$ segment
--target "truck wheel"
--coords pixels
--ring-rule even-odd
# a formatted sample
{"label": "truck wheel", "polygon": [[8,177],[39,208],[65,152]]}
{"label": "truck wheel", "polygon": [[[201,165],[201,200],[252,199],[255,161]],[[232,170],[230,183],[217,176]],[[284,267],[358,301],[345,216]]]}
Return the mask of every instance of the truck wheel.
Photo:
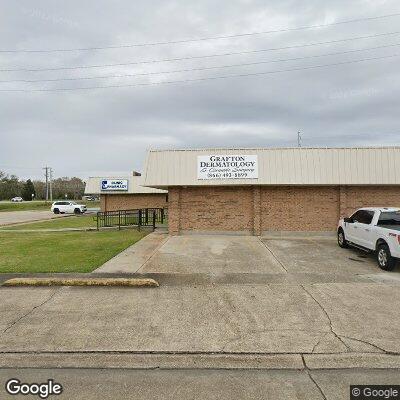
{"label": "truck wheel", "polygon": [[390,250],[387,244],[382,244],[378,246],[377,253],[377,258],[378,266],[382,269],[387,271],[391,271],[395,268],[396,264],[396,259],[391,256]]}
{"label": "truck wheel", "polygon": [[78,215],[79,214],[81,214],[81,210],[79,208],[75,208],[74,211],[74,213]]}
{"label": "truck wheel", "polygon": [[58,208],[56,208],[53,210],[54,214],[59,214],[60,212]]}
{"label": "truck wheel", "polygon": [[337,239],[339,247],[343,248],[347,248],[348,247],[348,243],[346,239],[345,240],[345,235],[343,229],[339,229],[337,235]]}

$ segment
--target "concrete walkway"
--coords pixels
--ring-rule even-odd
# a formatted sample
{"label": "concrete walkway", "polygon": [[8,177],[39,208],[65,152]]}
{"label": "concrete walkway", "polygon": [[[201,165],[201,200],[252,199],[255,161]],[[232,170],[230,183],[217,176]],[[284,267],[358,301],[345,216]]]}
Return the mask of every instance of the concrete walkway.
{"label": "concrete walkway", "polygon": [[166,234],[153,232],[142,239],[138,242],[126,249],[94,271],[92,273],[125,273],[130,274],[138,272],[140,269],[152,256],[168,239],[168,235]]}

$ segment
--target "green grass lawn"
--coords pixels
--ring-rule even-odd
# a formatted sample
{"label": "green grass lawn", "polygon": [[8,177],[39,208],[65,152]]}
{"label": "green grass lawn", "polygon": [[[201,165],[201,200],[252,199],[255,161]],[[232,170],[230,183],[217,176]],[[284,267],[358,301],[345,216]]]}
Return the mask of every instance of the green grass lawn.
{"label": "green grass lawn", "polygon": [[27,223],[14,226],[5,226],[1,229],[14,230],[22,230],[27,229],[31,230],[50,229],[73,228],[83,228],[98,227],[94,219],[94,214],[92,215],[75,216],[63,217],[39,222]]}
{"label": "green grass lawn", "polygon": [[18,211],[39,210],[50,210],[51,204],[49,201],[47,204],[43,201],[30,201],[28,202],[15,203],[9,202],[0,202],[0,212],[5,211]]}
{"label": "green grass lawn", "polygon": [[[42,210],[50,210],[51,202],[39,201],[27,201],[19,203],[5,202],[0,202],[0,212],[5,211],[19,211]],[[88,208],[95,208],[100,207],[100,202],[96,201],[91,202],[89,201],[81,201],[77,200],[76,202],[80,204],[86,204]]]}
{"label": "green grass lawn", "polygon": [[0,273],[28,273],[73,272],[90,272],[123,250],[141,239],[146,233],[133,230],[123,230],[119,231],[61,232],[45,233],[41,232],[25,233],[0,232]]}

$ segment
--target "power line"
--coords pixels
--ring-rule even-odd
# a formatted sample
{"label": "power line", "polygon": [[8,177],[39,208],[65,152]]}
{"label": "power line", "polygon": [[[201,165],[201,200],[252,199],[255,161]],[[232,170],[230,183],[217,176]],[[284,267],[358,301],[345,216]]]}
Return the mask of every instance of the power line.
{"label": "power line", "polygon": [[142,76],[146,76],[167,74],[189,72],[201,71],[236,67],[249,66],[281,62],[294,61],[325,57],[330,56],[348,54],[365,51],[375,50],[385,48],[400,46],[400,43],[393,44],[360,49],[356,49],[338,52],[327,53],[323,54],[283,59],[279,59],[246,63],[242,63],[225,65],[193,68],[153,72],[147,72],[130,74],[110,75],[98,76],[80,77],[66,78],[44,79],[29,80],[25,79],[4,80],[0,80],[0,83],[11,83],[16,82],[27,83],[50,82],[68,81],[87,80],[101,79],[120,78]]}
{"label": "power line", "polygon": [[144,43],[139,43],[123,45],[94,47],[78,48],[73,48],[65,49],[67,48],[55,49],[24,49],[18,50],[14,49],[10,50],[0,50],[0,53],[41,53],[64,52],[85,51],[102,50],[126,48],[163,45],[177,44],[224,39],[228,39],[233,38],[267,34],[306,30],[352,23],[357,22],[368,21],[394,17],[400,16],[400,13],[394,13],[385,15],[347,20],[324,24],[313,25],[294,28],[285,28],[273,30],[256,32],[252,32],[237,34],[226,35],[206,37],[190,39],[185,39],[169,41],[164,41]]}
{"label": "power line", "polygon": [[185,83],[232,78],[241,77],[261,76],[264,75],[298,71],[315,69],[363,62],[377,60],[399,57],[400,54],[394,54],[392,55],[382,56],[349,61],[327,64],[318,65],[270,71],[251,73],[220,76],[177,80],[158,82],[153,82],[117,85],[95,86],[86,87],[68,88],[40,89],[0,89],[0,92],[49,92],[66,91],[89,90],[98,89],[121,88],[130,87],[149,86],[169,84]]}
{"label": "power line", "polygon": [[288,46],[263,49],[234,52],[220,53],[208,55],[191,56],[176,58],[163,59],[131,62],[125,63],[107,64],[103,64],[83,66],[62,67],[46,68],[14,68],[0,69],[0,72],[41,72],[45,71],[68,70],[80,69],[99,68],[121,66],[145,64],[149,64],[167,62],[182,61],[207,58],[231,56],[236,55],[252,54],[264,52],[293,49],[317,46],[322,45],[327,45],[337,43],[347,42],[355,40],[360,40],[380,37],[384,36],[399,35],[400,31],[393,31],[395,32],[390,32],[364,36],[360,36],[334,40],[329,41],[317,42]]}

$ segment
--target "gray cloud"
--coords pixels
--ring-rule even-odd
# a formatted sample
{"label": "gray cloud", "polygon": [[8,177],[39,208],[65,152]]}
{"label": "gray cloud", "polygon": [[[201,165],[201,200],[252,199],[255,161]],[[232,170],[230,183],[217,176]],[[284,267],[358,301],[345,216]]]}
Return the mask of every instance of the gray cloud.
{"label": "gray cloud", "polygon": [[[295,146],[297,129],[302,129],[304,146],[333,146],[400,145],[400,131],[398,125],[399,93],[399,57],[324,68],[259,76],[234,78],[191,83],[83,91],[24,93],[0,92],[0,169],[27,177],[39,177],[43,165],[50,164],[58,175],[91,175],[141,169],[146,150],[150,148],[225,146]],[[256,1],[244,0],[232,2],[153,1],[149,2],[109,1],[66,2],[63,6],[50,0],[27,1],[3,1],[0,19],[0,49],[43,49],[92,47],[182,39],[330,23],[337,21],[399,12],[396,1],[326,1],[308,0]],[[292,32],[202,42],[97,51],[46,53],[0,53],[0,68],[38,68],[130,62],[272,48],[398,31],[400,16],[386,19]],[[0,80],[19,79],[50,79],[154,72],[301,57],[399,43],[400,34],[328,45],[215,58],[91,69],[33,72],[0,72]],[[62,82],[25,83],[0,83],[0,89],[26,88],[30,89],[133,84],[261,72],[341,62],[400,53],[400,46],[389,48],[311,59],[202,71],[136,77]]]}

